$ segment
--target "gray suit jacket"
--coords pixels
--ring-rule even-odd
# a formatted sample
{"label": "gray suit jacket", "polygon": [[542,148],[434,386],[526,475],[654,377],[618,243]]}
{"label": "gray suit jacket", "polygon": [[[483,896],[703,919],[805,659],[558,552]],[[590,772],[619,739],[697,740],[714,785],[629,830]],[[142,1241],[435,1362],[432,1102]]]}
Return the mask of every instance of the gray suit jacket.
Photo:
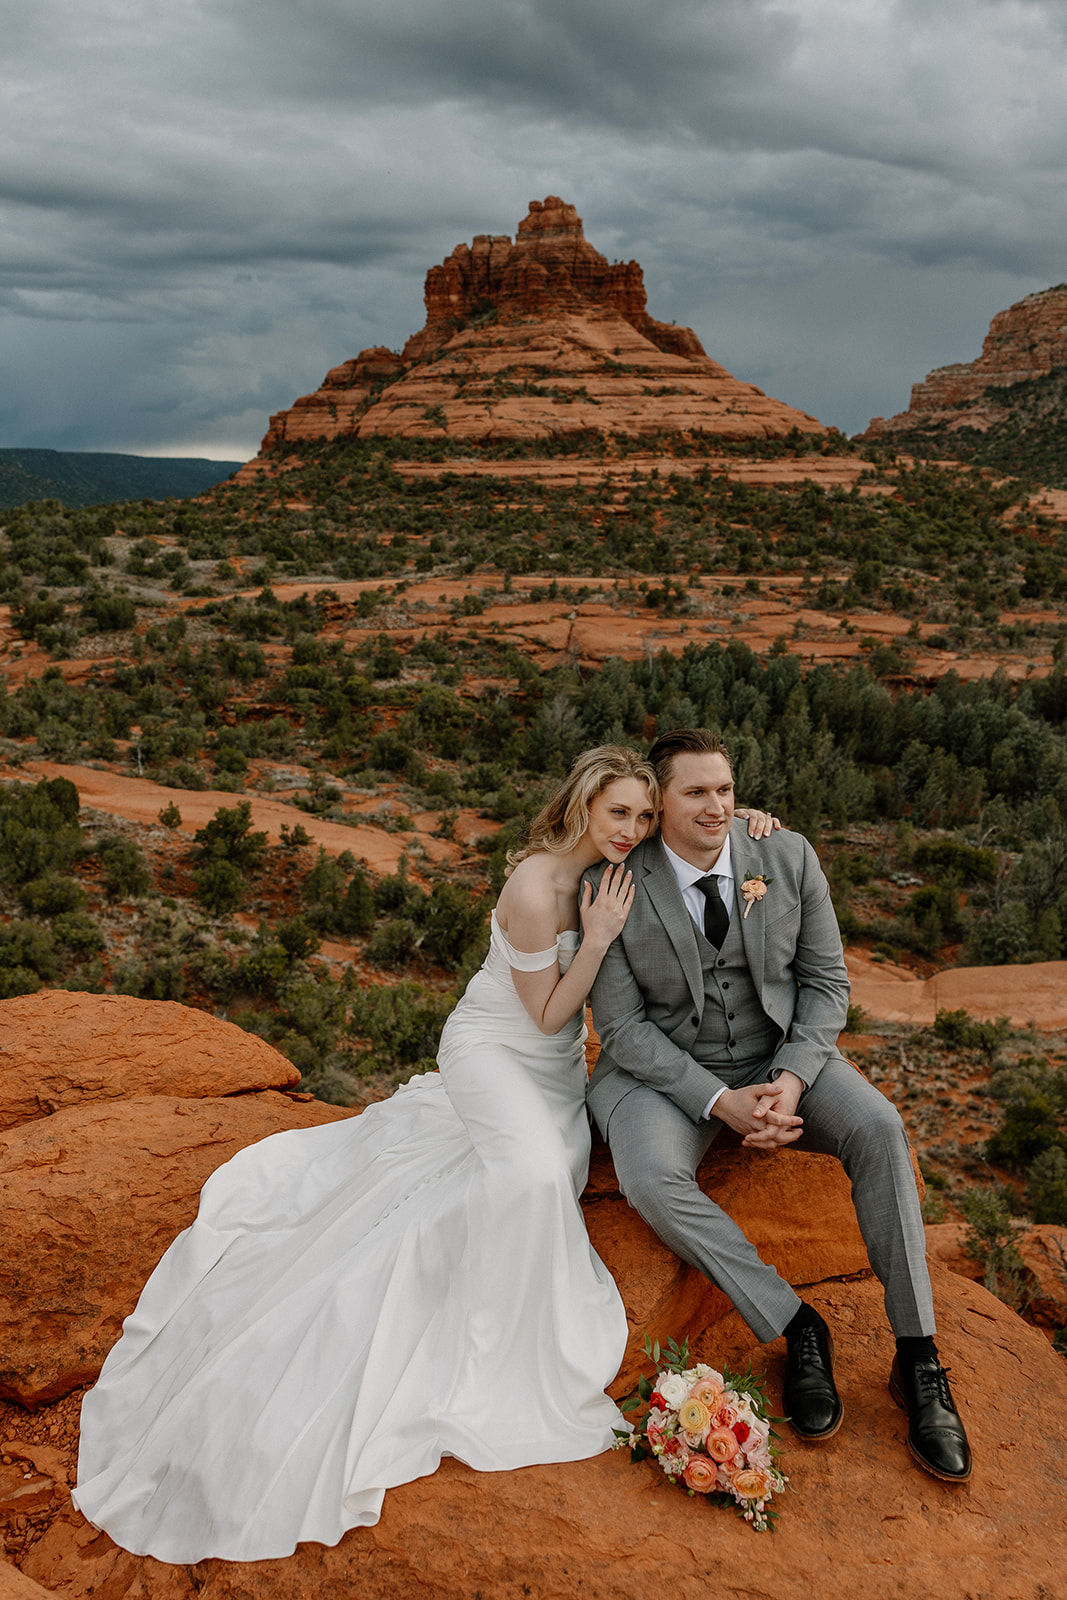
{"label": "gray suit jacket", "polygon": [[[591,992],[593,1019],[603,1047],[589,1086],[589,1104],[603,1132],[617,1103],[637,1083],[648,1084],[671,1098],[695,1121],[723,1081],[688,1054],[698,1033],[704,1000],[703,979],[695,929],[658,836],[637,847],[628,859],[635,881],[635,900],[623,930],[609,948]],[[825,877],[813,848],[801,835],[784,830],[758,842],[748,837],[747,824],[737,820],[730,831],[736,891],[734,917],[743,916],[742,878],[762,874],[774,881],[740,926],[750,972],[765,1012],[781,1032],[772,1067],[795,1072],[809,1087],[827,1060],[837,1054],[837,1039],[846,1022],[849,989],[840,936]],[[587,876],[597,883],[604,869],[600,865]]]}

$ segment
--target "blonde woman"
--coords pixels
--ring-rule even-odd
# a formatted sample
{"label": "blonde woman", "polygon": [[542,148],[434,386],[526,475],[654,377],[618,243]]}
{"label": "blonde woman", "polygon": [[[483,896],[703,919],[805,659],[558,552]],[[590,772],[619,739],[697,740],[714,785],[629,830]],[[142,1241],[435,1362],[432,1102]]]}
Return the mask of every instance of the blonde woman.
{"label": "blonde woman", "polygon": [[[348,1529],[377,1522],[386,1489],[432,1472],[445,1454],[485,1471],[592,1456],[609,1447],[620,1416],[604,1392],[623,1354],[628,1328],[619,1292],[589,1243],[578,1201],[588,1171],[589,1131],[585,1107],[584,1002],[605,952],[625,922],[633,895],[626,859],[655,825],[659,791],[653,769],[632,751],[610,745],[584,754],[532,825],[491,918],[491,951],[443,1030],[438,1073],[425,1074],[353,1119],[273,1136],[241,1152],[207,1181],[197,1220],[167,1251],[84,1405],[76,1505],[125,1549],[171,1562],[281,1557],[305,1539],[333,1545]],[[583,871],[603,858],[611,864],[597,893],[578,891]]]}

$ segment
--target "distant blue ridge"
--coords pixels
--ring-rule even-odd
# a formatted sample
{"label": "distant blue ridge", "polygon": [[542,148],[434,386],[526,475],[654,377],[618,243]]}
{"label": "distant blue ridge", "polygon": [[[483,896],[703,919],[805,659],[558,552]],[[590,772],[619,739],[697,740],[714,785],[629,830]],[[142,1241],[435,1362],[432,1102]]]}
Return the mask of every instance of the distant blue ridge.
{"label": "distant blue ridge", "polygon": [[32,501],[55,499],[67,507],[82,508],[121,500],[181,498],[195,496],[224,481],[244,463],[193,458],[159,458],[113,453],[68,452],[34,448],[0,448],[0,509],[11,509]]}

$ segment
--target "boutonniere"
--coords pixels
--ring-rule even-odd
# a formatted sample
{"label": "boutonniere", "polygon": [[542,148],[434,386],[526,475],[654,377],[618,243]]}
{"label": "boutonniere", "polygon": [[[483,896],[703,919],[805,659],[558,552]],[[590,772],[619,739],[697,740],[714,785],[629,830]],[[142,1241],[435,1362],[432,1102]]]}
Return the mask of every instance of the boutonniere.
{"label": "boutonniere", "polygon": [[766,894],[773,879],[763,874],[751,875],[746,874],[741,886],[742,895],[745,901],[745,909],[743,915],[743,920],[747,918],[753,904],[761,900]]}

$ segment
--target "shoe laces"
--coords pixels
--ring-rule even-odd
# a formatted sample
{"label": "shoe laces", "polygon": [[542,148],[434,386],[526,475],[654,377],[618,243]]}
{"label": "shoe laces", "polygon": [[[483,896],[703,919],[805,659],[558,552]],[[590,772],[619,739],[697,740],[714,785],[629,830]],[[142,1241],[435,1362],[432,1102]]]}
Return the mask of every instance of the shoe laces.
{"label": "shoe laces", "polygon": [[821,1362],[823,1353],[820,1344],[819,1336],[821,1331],[816,1324],[810,1323],[800,1329],[796,1335],[788,1342],[792,1359],[800,1363]]}
{"label": "shoe laces", "polygon": [[924,1404],[936,1400],[947,1409],[954,1410],[947,1372],[939,1363],[922,1363],[913,1369],[915,1388],[917,1396]]}

